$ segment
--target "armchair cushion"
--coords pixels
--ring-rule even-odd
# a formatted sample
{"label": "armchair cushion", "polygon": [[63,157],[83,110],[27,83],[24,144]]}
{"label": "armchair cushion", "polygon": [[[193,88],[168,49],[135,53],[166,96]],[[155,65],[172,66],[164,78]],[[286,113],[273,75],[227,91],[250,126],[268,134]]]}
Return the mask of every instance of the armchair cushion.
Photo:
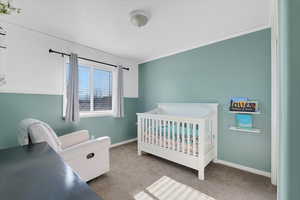
{"label": "armchair cushion", "polygon": [[79,131],[78,131],[64,135],[59,137],[59,139],[62,144],[61,148],[64,149],[65,149],[74,145],[82,143],[88,141],[90,138],[89,132],[86,130],[81,130]]}

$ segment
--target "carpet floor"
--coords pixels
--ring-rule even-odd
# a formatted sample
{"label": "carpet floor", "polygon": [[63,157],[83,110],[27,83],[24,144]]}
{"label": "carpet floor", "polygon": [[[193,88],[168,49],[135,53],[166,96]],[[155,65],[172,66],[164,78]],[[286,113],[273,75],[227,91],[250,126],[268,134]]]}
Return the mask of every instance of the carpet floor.
{"label": "carpet floor", "polygon": [[157,157],[149,154],[137,155],[137,143],[131,143],[129,144],[117,147],[111,149],[111,168],[110,172],[95,179],[89,182],[89,184],[95,192],[101,196],[105,200],[133,200],[133,196],[135,195],[162,177],[167,176],[179,182],[187,185],[218,200],[276,200],[276,187],[272,186],[269,178],[253,174],[218,164],[211,163],[206,168],[205,175],[207,180],[203,181],[199,181],[197,174],[197,171]]}

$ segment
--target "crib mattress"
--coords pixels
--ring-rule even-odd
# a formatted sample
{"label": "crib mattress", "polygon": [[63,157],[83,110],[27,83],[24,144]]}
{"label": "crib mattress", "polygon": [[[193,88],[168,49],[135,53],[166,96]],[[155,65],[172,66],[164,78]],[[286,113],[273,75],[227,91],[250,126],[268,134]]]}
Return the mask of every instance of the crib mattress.
{"label": "crib mattress", "polygon": [[[173,128],[172,126],[163,126],[163,125],[158,128],[158,131],[156,127],[151,128],[153,127],[148,128],[148,130],[146,132],[155,134],[157,132],[161,132],[161,134],[166,134],[166,136],[167,138],[170,134],[170,138],[174,137],[172,136],[175,135],[177,138],[177,134],[179,134],[180,137],[184,136],[184,138],[189,138],[193,137],[193,127],[179,126],[179,131],[177,127],[174,127],[174,130]],[[195,129],[195,137],[198,137],[200,134],[197,126]],[[174,132],[174,134],[173,135],[173,130]]]}
{"label": "crib mattress", "polygon": [[[186,142],[186,140],[185,139],[183,143],[182,140],[177,140],[176,135],[175,139],[170,138],[166,138],[166,140],[163,136],[160,141],[160,138],[158,134],[157,139],[155,134],[145,134],[143,138],[144,141],[148,144],[149,144],[161,147],[162,148],[173,150],[186,153],[187,154],[194,155],[198,156],[199,150],[198,140],[196,137],[195,141],[195,145],[194,147],[194,143],[193,139],[190,139],[190,142]],[[211,143],[205,143],[205,151],[206,153],[210,151],[213,147],[213,144]],[[195,148],[195,153],[193,150]]]}

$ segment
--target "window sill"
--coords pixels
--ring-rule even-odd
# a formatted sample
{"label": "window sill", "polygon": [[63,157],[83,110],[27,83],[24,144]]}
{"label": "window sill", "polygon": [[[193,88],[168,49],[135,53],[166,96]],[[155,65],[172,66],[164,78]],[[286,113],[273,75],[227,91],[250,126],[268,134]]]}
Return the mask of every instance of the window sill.
{"label": "window sill", "polygon": [[84,118],[97,117],[105,117],[109,116],[112,117],[113,115],[112,111],[99,111],[97,112],[81,112],[80,114],[80,118]]}

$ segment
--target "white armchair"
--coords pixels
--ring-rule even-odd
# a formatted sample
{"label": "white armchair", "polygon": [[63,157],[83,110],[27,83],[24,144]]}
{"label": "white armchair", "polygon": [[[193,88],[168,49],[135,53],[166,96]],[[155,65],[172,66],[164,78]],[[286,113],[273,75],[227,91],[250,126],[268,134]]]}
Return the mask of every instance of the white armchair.
{"label": "white armchair", "polygon": [[20,132],[18,140],[21,145],[27,144],[30,139],[32,143],[47,142],[63,159],[83,180],[88,181],[105,173],[109,171],[109,157],[110,137],[103,137],[95,139],[90,139],[89,131],[85,130],[78,131],[58,137],[51,127],[47,124],[41,121],[32,119],[24,119],[20,124]]}

